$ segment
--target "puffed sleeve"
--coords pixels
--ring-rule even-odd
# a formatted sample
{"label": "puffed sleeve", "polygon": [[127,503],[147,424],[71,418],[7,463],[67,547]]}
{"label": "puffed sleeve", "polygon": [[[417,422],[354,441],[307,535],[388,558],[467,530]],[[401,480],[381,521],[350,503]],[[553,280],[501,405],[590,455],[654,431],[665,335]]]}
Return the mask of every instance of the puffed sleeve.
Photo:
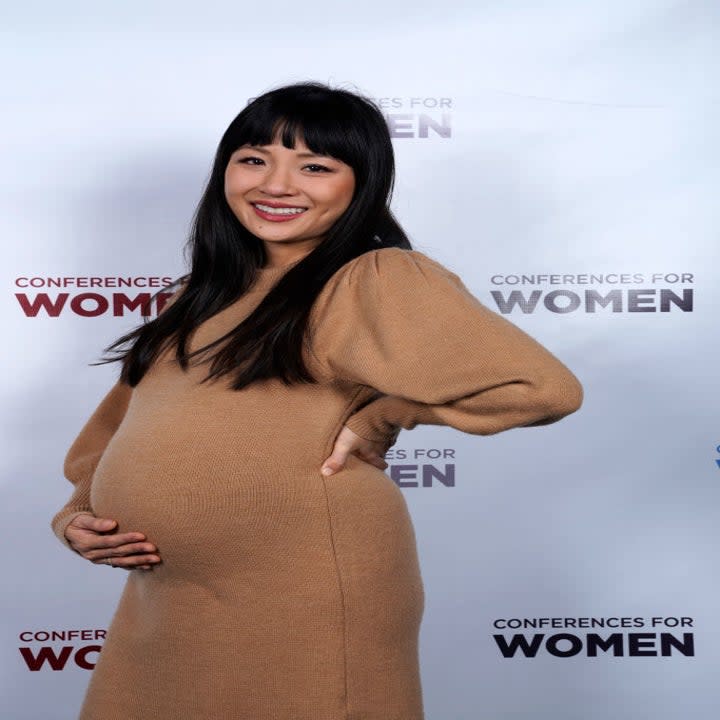
{"label": "puffed sleeve", "polygon": [[93,474],[110,440],[124,418],[133,389],[128,385],[118,382],[110,390],[88,420],[71,446],[65,458],[64,467],[65,477],[74,485],[74,490],[68,502],[54,517],[51,522],[52,530],[64,545],[71,547],[64,536],[65,527],[79,514],[94,514],[90,502],[90,491]]}
{"label": "puffed sleeve", "polygon": [[584,395],[578,379],[558,359],[526,333],[479,302],[456,275],[421,253],[391,247],[372,251],[351,262],[329,289],[315,326],[315,353],[332,377],[374,388],[381,395],[349,417],[346,425],[363,438],[380,441],[392,440],[400,428],[411,429],[419,424],[446,425],[471,434],[488,435],[519,426],[550,424],[579,409]]}

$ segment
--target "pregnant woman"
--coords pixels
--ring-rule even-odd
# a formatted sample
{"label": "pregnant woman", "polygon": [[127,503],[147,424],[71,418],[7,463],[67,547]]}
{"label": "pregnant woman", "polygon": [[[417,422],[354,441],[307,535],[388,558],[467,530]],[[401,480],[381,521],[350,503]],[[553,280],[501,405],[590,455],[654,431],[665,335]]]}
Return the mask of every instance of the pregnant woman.
{"label": "pregnant woman", "polygon": [[378,107],[360,95],[310,82],[272,89],[252,102],[234,119],[222,137],[190,234],[191,267],[162,313],[111,345],[109,360],[121,361],[121,375],[69,449],[64,468],[75,492],[52,522],[61,541],[86,559],[130,571],[86,695],[80,720],[423,720],[418,641],[424,598],[413,527],[402,492],[384,473],[384,455],[401,430],[421,424],[446,425],[478,436],[556,421],[579,408],[583,395],[577,379],[558,359],[522,331],[478,302],[456,275],[412,247],[389,209],[394,177],[394,154],[387,126]]}

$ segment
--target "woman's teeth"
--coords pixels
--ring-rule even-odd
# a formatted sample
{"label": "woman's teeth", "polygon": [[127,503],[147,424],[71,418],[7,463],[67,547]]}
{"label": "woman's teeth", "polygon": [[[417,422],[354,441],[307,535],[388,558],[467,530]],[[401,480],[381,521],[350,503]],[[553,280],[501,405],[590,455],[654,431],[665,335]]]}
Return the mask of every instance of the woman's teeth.
{"label": "woman's teeth", "polygon": [[305,211],[305,208],[275,208],[261,204],[257,203],[256,202],[255,206],[262,211],[270,214],[287,215],[294,214],[298,214]]}

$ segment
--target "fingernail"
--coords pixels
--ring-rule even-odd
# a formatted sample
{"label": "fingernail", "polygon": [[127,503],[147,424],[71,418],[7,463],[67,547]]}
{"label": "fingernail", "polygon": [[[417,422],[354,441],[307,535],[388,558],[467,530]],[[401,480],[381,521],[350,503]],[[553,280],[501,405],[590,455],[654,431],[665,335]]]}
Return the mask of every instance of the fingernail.
{"label": "fingernail", "polygon": [[321,469],[321,473],[326,476],[330,476],[334,472],[332,468],[326,466]]}

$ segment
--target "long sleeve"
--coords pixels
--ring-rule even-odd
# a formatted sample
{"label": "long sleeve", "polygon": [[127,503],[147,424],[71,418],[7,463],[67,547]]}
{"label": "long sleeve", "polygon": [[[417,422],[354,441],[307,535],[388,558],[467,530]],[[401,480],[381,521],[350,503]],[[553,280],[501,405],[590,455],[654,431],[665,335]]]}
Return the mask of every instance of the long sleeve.
{"label": "long sleeve", "polygon": [[388,248],[368,253],[354,261],[330,289],[316,325],[316,353],[333,376],[374,388],[383,395],[360,409],[347,420],[347,426],[365,439],[385,441],[401,428],[410,429],[419,424],[446,425],[471,434],[489,435],[514,427],[552,423],[577,410],[582,402],[582,388],[576,377],[561,362],[526,333],[476,300],[455,274],[419,252]]}
{"label": "long sleeve", "polygon": [[94,513],[90,504],[90,490],[93,473],[104,451],[125,415],[133,389],[124,383],[118,382],[112,387],[91,416],[69,449],[64,462],[64,475],[74,486],[74,490],[67,504],[52,518],[51,525],[54,533],[64,545],[71,547],[64,536],[65,527],[78,515],[84,513]]}

